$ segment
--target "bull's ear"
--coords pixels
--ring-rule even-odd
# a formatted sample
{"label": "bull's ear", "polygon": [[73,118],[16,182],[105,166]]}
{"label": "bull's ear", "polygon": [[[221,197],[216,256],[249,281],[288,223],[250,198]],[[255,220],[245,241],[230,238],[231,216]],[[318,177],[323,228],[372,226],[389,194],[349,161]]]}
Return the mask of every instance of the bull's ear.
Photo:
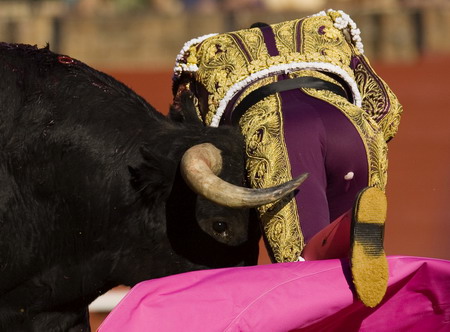
{"label": "bull's ear", "polygon": [[200,118],[198,110],[196,106],[196,97],[190,90],[185,89],[178,92],[174,99],[173,103],[170,108],[169,114],[169,118],[175,121],[189,124],[199,126],[204,126]]}
{"label": "bull's ear", "polygon": [[150,202],[154,202],[160,199],[167,199],[167,198],[171,191],[177,168],[177,164],[166,156],[164,156],[156,153],[150,148],[145,147],[140,150],[145,161],[136,167],[128,166],[128,168],[130,175],[130,184],[140,195],[144,199]]}

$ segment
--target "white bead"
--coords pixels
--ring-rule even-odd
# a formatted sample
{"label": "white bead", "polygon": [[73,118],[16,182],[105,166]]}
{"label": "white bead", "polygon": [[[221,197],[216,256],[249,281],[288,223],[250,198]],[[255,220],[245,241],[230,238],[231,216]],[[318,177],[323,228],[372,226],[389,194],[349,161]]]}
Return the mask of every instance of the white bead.
{"label": "white bead", "polygon": [[348,180],[352,180],[354,177],[354,173],[352,172],[348,172],[344,177],[344,179],[348,181]]}

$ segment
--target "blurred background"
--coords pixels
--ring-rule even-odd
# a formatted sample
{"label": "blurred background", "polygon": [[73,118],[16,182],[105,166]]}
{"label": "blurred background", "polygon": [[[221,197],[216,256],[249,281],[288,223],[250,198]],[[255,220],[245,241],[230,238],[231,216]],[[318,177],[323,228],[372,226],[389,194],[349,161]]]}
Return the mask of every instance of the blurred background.
{"label": "blurred background", "polygon": [[[128,85],[163,113],[167,113],[171,98],[171,76],[175,58],[185,42],[193,38],[214,32],[220,33],[249,27],[253,22],[262,21],[270,24],[302,17],[330,8],[343,10],[351,16],[360,29],[366,53],[375,69],[397,95],[405,108],[398,136],[389,144],[388,219],[386,229],[386,250],[389,255],[411,255],[450,259],[450,65],[450,0],[444,0],[236,0],[0,0],[0,41],[33,44],[43,47],[49,42],[51,51],[69,55],[111,75]],[[91,305],[93,330],[127,290],[119,287]],[[260,264],[269,263],[262,249]]]}

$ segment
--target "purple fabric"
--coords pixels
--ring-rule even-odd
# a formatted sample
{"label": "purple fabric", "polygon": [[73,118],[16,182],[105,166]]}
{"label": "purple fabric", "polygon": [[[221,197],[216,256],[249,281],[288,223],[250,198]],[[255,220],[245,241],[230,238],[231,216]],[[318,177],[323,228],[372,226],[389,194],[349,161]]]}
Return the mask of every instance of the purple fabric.
{"label": "purple fabric", "polygon": [[359,58],[360,57],[354,56],[351,59],[350,68],[354,71],[361,62]]}
{"label": "purple fabric", "polygon": [[239,35],[235,34],[232,33],[231,35],[232,37],[238,45],[240,50],[243,52],[248,62],[251,62],[253,59]]}
{"label": "purple fabric", "polygon": [[348,283],[348,266],[339,260],[311,261],[192,272],[143,282],[135,286],[110,314],[99,328],[99,332],[135,332],[155,331],[164,332],[187,331],[267,332],[308,331],[360,331],[364,332],[399,331],[417,332],[430,331],[450,331],[450,261],[413,257],[388,257],[390,276],[387,293],[381,304],[375,308],[368,308],[355,298]]}
{"label": "purple fabric", "polygon": [[302,27],[304,20],[303,18],[302,20],[298,21],[296,25],[296,34],[295,32],[296,40],[296,52],[302,53],[302,35],[301,30],[302,32]]}
{"label": "purple fabric", "polygon": [[[352,208],[356,196],[359,191],[368,185],[368,168],[365,147],[356,129],[340,110],[324,101],[312,97],[297,89],[280,92],[282,104],[285,140],[291,165],[292,175],[297,176],[305,172],[309,173],[309,178],[301,187],[296,199],[303,236],[306,242],[313,236],[331,222]],[[268,51],[271,56],[279,55],[273,31],[270,26],[260,27]],[[238,96],[234,97],[225,112],[222,123],[230,123],[230,111]],[[352,180],[345,180],[343,176],[352,171],[355,175]],[[284,75],[280,75],[279,79],[288,79]],[[298,40],[299,46],[302,40]]]}
{"label": "purple fabric", "polygon": [[[368,185],[368,166],[365,148],[357,130],[341,111],[328,103],[310,96],[297,89],[281,92],[282,107],[284,126],[284,135],[290,161],[292,175],[297,176],[305,172],[309,173],[309,177],[301,186],[296,198],[302,230],[306,243],[315,234],[344,213],[352,208],[357,193]],[[345,180],[344,177],[349,171],[355,174],[353,180]]]}
{"label": "purple fabric", "polygon": [[261,27],[260,29],[263,35],[264,41],[266,45],[266,47],[270,56],[275,56],[279,55],[279,52],[277,48],[276,43],[275,37],[272,28],[269,26],[264,26],[266,27]]}

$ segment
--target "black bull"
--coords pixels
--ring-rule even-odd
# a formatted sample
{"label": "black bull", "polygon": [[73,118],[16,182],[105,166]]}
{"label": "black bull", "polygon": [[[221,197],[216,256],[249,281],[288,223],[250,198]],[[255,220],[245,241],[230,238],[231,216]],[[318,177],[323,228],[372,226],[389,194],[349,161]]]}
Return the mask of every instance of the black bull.
{"label": "black bull", "polygon": [[248,210],[220,206],[194,194],[181,179],[179,168],[180,159],[188,148],[201,143],[212,143],[221,151],[223,166],[220,177],[228,182],[241,185],[244,173],[242,137],[232,127],[208,128],[192,120],[193,107],[189,95],[184,96],[181,106],[187,117],[174,121],[166,118],[126,86],[72,58],[55,54],[47,48],[41,49],[25,45],[0,44],[0,183],[0,331],[49,331],[86,330],[86,306],[99,295],[118,284],[133,285],[141,280],[198,269],[252,264],[256,263],[258,234],[257,225],[249,224]]}

